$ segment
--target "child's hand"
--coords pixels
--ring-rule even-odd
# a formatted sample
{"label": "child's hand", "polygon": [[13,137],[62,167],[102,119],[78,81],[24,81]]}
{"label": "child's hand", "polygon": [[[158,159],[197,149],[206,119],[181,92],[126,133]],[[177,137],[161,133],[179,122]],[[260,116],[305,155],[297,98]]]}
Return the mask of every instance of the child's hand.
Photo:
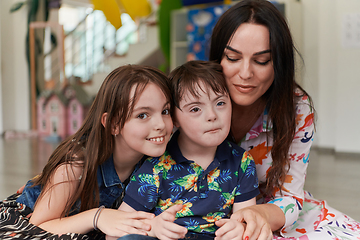
{"label": "child's hand", "polygon": [[220,227],[219,228],[215,233],[216,237],[215,236],[215,240],[241,240],[243,239],[243,235],[245,228],[245,224],[241,223],[234,219],[222,219],[220,220],[215,222],[216,226]]}
{"label": "child's hand", "polygon": [[154,214],[140,211],[128,212],[121,211],[112,209],[103,209],[98,219],[97,227],[104,233],[107,235],[106,239],[113,239],[109,236],[114,236],[116,239],[125,235],[130,234],[136,234],[147,235],[145,233],[151,229],[151,225],[144,222],[143,220],[149,220],[154,218]]}
{"label": "child's hand", "polygon": [[154,237],[156,237],[163,240],[173,240],[181,238],[184,238],[186,233],[187,233],[187,229],[186,228],[175,223],[174,224],[176,213],[182,209],[183,205],[178,204],[180,205],[175,205],[169,208],[162,213],[151,220],[151,230],[149,234],[150,235]]}

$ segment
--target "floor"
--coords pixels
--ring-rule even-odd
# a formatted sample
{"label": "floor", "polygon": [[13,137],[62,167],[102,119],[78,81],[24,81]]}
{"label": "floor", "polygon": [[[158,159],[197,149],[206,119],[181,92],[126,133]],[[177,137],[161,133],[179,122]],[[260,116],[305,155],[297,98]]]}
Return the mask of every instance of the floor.
{"label": "floor", "polygon": [[[360,155],[352,154],[335,154],[329,150],[313,149],[311,153],[305,189],[311,192],[317,199],[325,199],[333,207],[360,221]],[[50,155],[57,144],[43,141],[33,138],[17,139],[5,140],[0,137],[0,199],[3,199],[13,193],[29,179],[41,172],[42,168]]]}

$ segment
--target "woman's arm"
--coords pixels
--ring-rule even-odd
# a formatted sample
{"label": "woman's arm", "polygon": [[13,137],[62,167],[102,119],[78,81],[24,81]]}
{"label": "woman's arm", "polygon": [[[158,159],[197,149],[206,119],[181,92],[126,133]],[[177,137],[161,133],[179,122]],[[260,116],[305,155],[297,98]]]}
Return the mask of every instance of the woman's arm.
{"label": "woman's arm", "polygon": [[[244,220],[247,224],[245,234],[260,236],[259,239],[266,239],[265,235],[267,235],[270,230],[275,231],[292,225],[297,220],[303,204],[304,194],[304,190],[303,189],[305,181],[306,171],[308,164],[308,159],[312,143],[314,130],[313,117],[313,112],[305,98],[297,104],[297,117],[296,122],[297,124],[295,137],[290,147],[289,154],[290,167],[287,172],[285,181],[281,192],[278,190],[274,192],[274,199],[263,204],[248,207],[233,214],[232,218],[234,217],[240,220]],[[257,167],[259,169],[267,167],[272,161],[271,154],[267,154],[267,159],[263,159],[262,165]]]}
{"label": "woman's arm", "polygon": [[296,111],[297,115],[296,120],[296,132],[288,153],[289,161],[289,166],[281,192],[278,190],[273,193],[274,199],[268,200],[267,205],[275,205],[283,211],[283,215],[285,215],[285,223],[281,227],[285,228],[291,226],[296,222],[303,207],[304,195],[304,187],[307,169],[309,160],[310,150],[313,141],[314,133],[314,114],[312,108],[310,107],[307,99],[301,99],[296,106]]}
{"label": "woman's arm", "polygon": [[254,205],[241,209],[237,211],[232,214],[231,219],[235,219],[240,222],[246,222],[246,228],[244,234],[245,238],[247,235],[251,240],[253,236],[257,237],[253,239],[263,240],[267,240],[272,235],[272,231],[275,231],[281,228],[285,223],[285,216],[282,210],[277,206],[273,204],[261,204],[257,205]]}

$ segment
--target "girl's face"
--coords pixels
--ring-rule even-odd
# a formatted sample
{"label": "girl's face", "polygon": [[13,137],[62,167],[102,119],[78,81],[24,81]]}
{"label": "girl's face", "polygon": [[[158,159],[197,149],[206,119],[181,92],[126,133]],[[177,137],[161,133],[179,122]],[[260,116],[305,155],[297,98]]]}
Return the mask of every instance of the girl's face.
{"label": "girl's face", "polygon": [[[150,82],[145,88],[138,98],[130,118],[125,122],[124,126],[120,131],[119,136],[115,138],[116,140],[116,145],[120,147],[120,149],[128,154],[135,153],[133,154],[146,155],[156,157],[161,155],[165,152],[166,146],[169,140],[173,127],[173,123],[170,114],[170,103],[166,98],[164,94],[158,86]],[[130,96],[134,96],[135,87],[133,85]]]}
{"label": "girl's face", "polygon": [[243,23],[237,29],[224,51],[224,56],[221,63],[232,100],[235,104],[242,106],[250,106],[260,98],[270,87],[274,80],[274,73],[273,64],[270,51],[269,36],[269,32],[266,26],[250,23]]}

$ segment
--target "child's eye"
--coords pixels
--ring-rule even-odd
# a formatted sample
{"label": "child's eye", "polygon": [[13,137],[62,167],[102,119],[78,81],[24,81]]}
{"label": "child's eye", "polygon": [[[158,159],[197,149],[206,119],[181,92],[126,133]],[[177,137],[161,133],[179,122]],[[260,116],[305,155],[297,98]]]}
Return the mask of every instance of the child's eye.
{"label": "child's eye", "polygon": [[165,109],[162,111],[162,115],[169,115],[170,114],[170,110],[169,109]]}
{"label": "child's eye", "polygon": [[145,113],[142,113],[138,115],[137,118],[141,119],[145,119],[149,116]]}
{"label": "child's eye", "polygon": [[221,101],[217,103],[217,106],[222,106],[226,104],[224,101]]}
{"label": "child's eye", "polygon": [[197,107],[193,107],[195,108],[190,109],[190,112],[199,112],[200,110],[201,109]]}

